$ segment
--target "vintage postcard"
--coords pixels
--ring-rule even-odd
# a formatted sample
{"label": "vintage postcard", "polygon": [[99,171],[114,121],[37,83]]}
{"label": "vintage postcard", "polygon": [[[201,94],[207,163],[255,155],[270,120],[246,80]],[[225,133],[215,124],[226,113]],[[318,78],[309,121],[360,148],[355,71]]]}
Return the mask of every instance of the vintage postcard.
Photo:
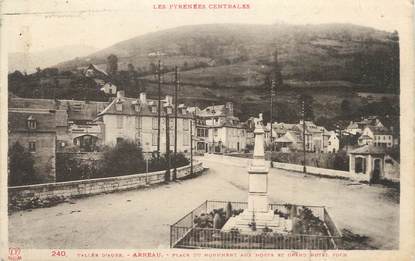
{"label": "vintage postcard", "polygon": [[119,1],[45,0],[12,0],[1,2],[1,91],[0,260],[366,260],[415,260],[414,193],[414,95],[413,0],[226,0],[123,0]]}

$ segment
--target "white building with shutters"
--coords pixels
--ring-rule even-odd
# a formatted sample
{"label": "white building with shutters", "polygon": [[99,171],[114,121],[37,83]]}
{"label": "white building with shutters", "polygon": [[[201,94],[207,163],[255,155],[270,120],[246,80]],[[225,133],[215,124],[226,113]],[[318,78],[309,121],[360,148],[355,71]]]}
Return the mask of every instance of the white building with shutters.
{"label": "white building with shutters", "polygon": [[[103,121],[104,135],[104,144],[110,146],[114,146],[119,142],[123,140],[129,140],[138,143],[140,143],[144,152],[153,152],[157,151],[158,122],[158,101],[147,99],[146,94],[141,93],[139,98],[129,98],[125,97],[123,92],[119,91],[116,98],[98,115],[98,120]],[[187,111],[187,107],[182,104],[178,106],[177,131],[177,151],[186,153],[190,151],[190,130],[192,115]],[[161,103],[160,136],[160,152],[165,154],[166,148],[166,113],[169,113],[169,120],[170,150],[174,151],[174,107],[171,96],[167,96]]]}

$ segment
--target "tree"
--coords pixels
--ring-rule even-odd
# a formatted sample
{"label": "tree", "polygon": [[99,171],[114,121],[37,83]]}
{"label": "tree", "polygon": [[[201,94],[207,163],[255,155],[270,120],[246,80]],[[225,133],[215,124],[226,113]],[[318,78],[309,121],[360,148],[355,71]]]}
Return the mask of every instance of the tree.
{"label": "tree", "polygon": [[135,70],[135,68],[133,64],[130,63],[126,66],[128,67],[128,71],[130,72],[134,72]]}
{"label": "tree", "polygon": [[37,183],[40,181],[35,173],[34,166],[34,160],[30,152],[26,151],[22,145],[21,146],[19,142],[15,142],[9,150],[9,167],[10,173],[8,182],[9,186],[15,186],[32,184]]}
{"label": "tree", "polygon": [[341,109],[342,115],[347,117],[348,116],[351,114],[351,109],[350,102],[346,99],[344,99],[341,103]]}
{"label": "tree", "polygon": [[300,110],[300,117],[302,117],[302,108],[304,102],[304,119],[307,120],[312,120],[314,119],[313,104],[313,97],[309,95],[305,94],[301,94],[298,101],[299,102]]}
{"label": "tree", "polygon": [[107,73],[110,75],[115,75],[117,73],[118,69],[118,57],[116,55],[112,54],[107,57]]}
{"label": "tree", "polygon": [[114,176],[119,176],[140,173],[145,171],[145,163],[143,157],[142,149],[140,145],[135,143],[131,141],[121,141],[113,148],[107,149],[104,153],[103,161],[103,165],[101,169],[101,175],[105,177]]}

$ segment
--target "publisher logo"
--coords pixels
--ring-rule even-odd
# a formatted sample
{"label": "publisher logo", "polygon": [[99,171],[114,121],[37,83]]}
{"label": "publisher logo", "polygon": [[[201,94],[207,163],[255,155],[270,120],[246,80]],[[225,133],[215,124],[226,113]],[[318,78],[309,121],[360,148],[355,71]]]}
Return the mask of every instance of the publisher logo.
{"label": "publisher logo", "polygon": [[11,247],[10,249],[9,247],[9,252],[8,259],[9,261],[13,261],[22,260],[21,253],[21,249],[16,247]]}

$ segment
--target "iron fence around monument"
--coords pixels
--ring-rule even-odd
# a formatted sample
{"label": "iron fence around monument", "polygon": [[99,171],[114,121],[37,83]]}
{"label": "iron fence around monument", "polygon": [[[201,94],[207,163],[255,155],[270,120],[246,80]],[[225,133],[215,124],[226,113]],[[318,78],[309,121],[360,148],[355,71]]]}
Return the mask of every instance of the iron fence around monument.
{"label": "iron fence around monument", "polygon": [[[341,240],[342,236],[340,232],[324,206],[304,206],[289,204],[293,206],[310,209],[314,216],[318,217],[324,224],[326,230],[324,235],[296,234],[270,234],[264,233],[255,235],[243,234],[236,231],[221,231],[220,229],[196,227],[195,218],[199,217],[203,213],[208,214],[216,209],[225,209],[229,201],[206,201],[172,225],[170,227],[170,248],[189,248],[194,249],[211,248],[234,249],[337,249],[341,248]],[[230,202],[234,210],[242,209],[246,209],[248,206],[247,202]],[[287,204],[270,204],[270,209],[281,211],[286,210]]]}

